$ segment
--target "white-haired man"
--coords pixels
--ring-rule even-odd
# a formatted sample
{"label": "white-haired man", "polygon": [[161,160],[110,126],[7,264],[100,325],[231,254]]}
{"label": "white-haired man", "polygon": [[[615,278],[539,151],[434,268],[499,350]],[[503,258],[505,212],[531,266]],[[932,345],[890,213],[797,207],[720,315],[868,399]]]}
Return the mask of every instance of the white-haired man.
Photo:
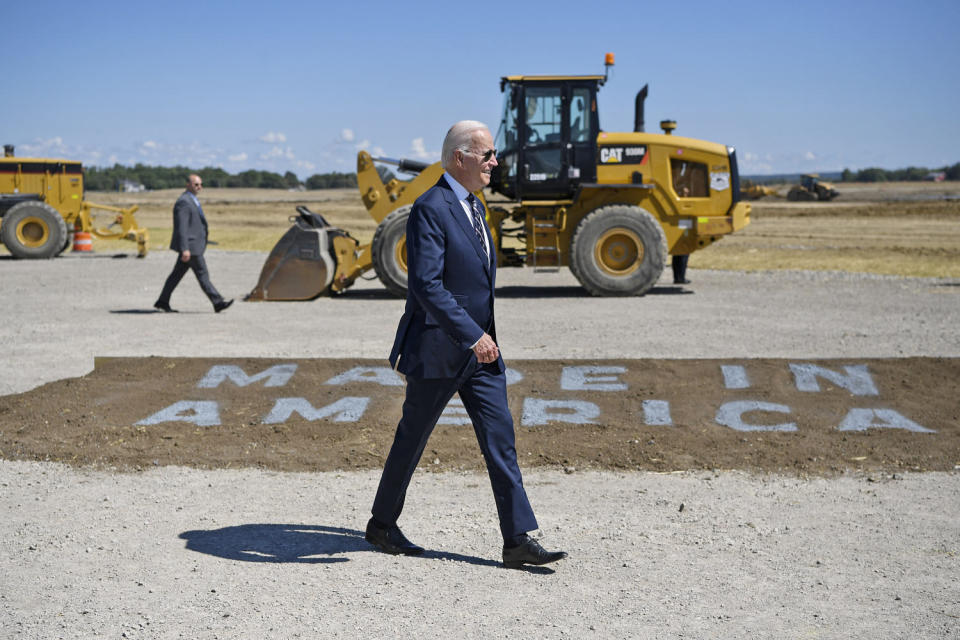
{"label": "white-haired man", "polygon": [[505,366],[497,345],[494,317],[494,290],[496,270],[496,250],[485,221],[483,206],[473,193],[489,185],[491,171],[498,163],[488,127],[477,121],[460,121],[448,131],[442,149],[443,177],[414,203],[406,227],[408,289],[406,305],[390,356],[391,365],[406,376],[406,395],[401,418],[384,468],[366,531],[366,539],[382,551],[393,554],[419,555],[425,550],[407,540],[397,525],[411,478],[434,426],[453,394],[458,393],[470,417],[488,469],[504,541],[503,565],[516,569],[524,564],[544,565],[567,556],[565,552],[549,552],[526,533],[539,528],[524,489],[516,455],[514,425],[507,403]]}

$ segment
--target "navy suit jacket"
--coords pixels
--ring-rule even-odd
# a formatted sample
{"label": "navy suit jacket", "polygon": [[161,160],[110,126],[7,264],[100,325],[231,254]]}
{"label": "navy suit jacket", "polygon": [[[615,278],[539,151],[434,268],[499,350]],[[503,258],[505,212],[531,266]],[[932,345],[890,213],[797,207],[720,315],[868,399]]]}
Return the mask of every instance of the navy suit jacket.
{"label": "navy suit jacket", "polygon": [[[457,376],[471,360],[475,365],[476,357],[471,348],[486,331],[496,341],[494,318],[494,292],[496,272],[496,255],[489,229],[483,226],[492,255],[490,261],[450,184],[442,176],[437,183],[415,201],[406,225],[406,242],[408,273],[408,287],[406,303],[389,359],[392,366],[401,373],[416,378],[452,378]],[[502,373],[505,368],[501,357],[487,365]]]}
{"label": "navy suit jacket", "polygon": [[175,203],[173,211],[173,233],[171,238],[170,249],[181,253],[185,250],[189,250],[191,254],[199,256],[203,254],[207,243],[208,229],[207,222],[200,209],[189,191],[185,191]]}

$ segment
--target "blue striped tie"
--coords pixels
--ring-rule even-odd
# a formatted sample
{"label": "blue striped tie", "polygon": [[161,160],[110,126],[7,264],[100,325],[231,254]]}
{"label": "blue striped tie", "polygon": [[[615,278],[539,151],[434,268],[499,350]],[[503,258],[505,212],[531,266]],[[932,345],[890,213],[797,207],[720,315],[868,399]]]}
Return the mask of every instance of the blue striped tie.
{"label": "blue striped tie", "polygon": [[479,241],[484,248],[489,258],[489,252],[486,247],[484,227],[482,220],[482,216],[478,199],[473,194],[469,194],[467,199],[471,206],[473,226]]}

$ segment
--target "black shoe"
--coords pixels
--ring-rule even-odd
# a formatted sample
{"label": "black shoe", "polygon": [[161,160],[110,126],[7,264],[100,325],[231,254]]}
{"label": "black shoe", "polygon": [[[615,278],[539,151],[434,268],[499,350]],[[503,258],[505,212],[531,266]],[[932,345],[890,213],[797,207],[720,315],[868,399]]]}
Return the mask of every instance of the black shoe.
{"label": "black shoe", "polygon": [[567,553],[562,551],[550,552],[546,551],[536,540],[528,536],[526,541],[517,546],[511,547],[504,546],[503,551],[503,563],[506,568],[519,568],[522,564],[543,565],[554,562],[567,557]]}
{"label": "black shoe", "polygon": [[218,313],[230,307],[234,303],[234,298],[229,300],[223,300],[215,304],[214,307],[215,312]]}
{"label": "black shoe", "polygon": [[692,282],[688,279],[684,278],[682,279],[676,279],[674,280],[674,284],[689,284]]}
{"label": "black shoe", "polygon": [[372,519],[367,524],[365,539],[374,546],[385,553],[396,555],[419,555],[424,552],[424,548],[418,546],[409,541],[395,524],[389,527],[383,528]]}
{"label": "black shoe", "polygon": [[178,311],[171,308],[168,303],[164,302],[158,300],[154,305],[153,305],[155,309],[168,313],[175,313]]}

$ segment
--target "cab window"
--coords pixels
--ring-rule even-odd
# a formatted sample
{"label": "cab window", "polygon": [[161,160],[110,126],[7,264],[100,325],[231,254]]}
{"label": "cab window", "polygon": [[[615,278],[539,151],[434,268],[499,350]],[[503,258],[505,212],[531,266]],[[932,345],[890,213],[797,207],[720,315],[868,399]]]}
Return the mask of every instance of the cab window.
{"label": "cab window", "polygon": [[679,197],[709,197],[709,178],[706,163],[692,162],[677,158],[671,158],[671,170],[674,190]]}
{"label": "cab window", "polygon": [[495,140],[495,147],[501,151],[513,149],[517,148],[517,101],[519,92],[516,87],[512,87],[505,92],[502,117],[498,131]]}
{"label": "cab window", "polygon": [[570,105],[570,112],[569,116],[570,128],[570,142],[574,143],[590,141],[590,113],[589,109],[590,101],[590,93],[589,89],[583,88],[573,89]]}
{"label": "cab window", "polygon": [[527,87],[525,99],[527,132],[526,130],[526,144],[531,145],[560,142],[562,113],[561,104],[561,87],[540,88],[534,87]]}
{"label": "cab window", "polygon": [[520,90],[516,87],[510,87],[504,94],[503,111],[499,128],[495,140],[495,147],[498,151],[499,172],[506,180],[517,176],[517,155],[518,147],[517,124],[518,105]]}

